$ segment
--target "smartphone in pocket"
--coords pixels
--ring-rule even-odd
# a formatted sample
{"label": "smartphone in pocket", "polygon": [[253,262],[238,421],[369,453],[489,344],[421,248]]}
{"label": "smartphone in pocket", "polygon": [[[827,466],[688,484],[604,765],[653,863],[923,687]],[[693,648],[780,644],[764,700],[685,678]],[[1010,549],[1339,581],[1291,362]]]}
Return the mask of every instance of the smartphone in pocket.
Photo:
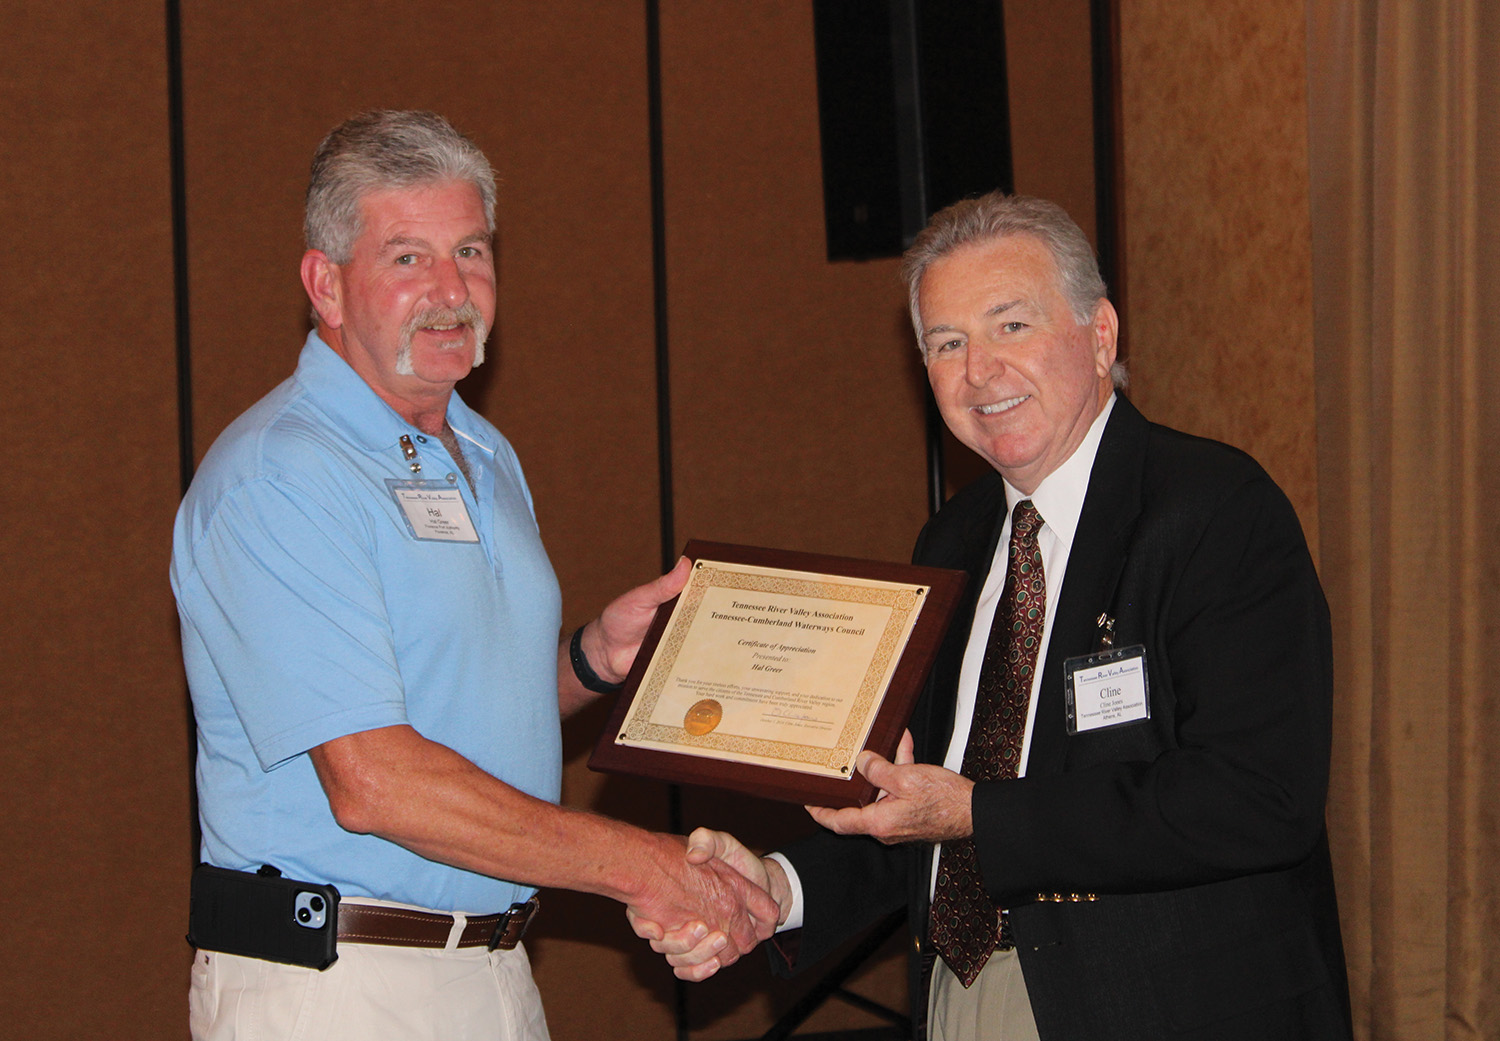
{"label": "smartphone in pocket", "polygon": [[227,953],[324,970],[338,958],[336,949],[339,894],[336,886],[284,878],[277,869],[267,866],[254,874],[201,864],[192,873],[188,942],[198,949]]}

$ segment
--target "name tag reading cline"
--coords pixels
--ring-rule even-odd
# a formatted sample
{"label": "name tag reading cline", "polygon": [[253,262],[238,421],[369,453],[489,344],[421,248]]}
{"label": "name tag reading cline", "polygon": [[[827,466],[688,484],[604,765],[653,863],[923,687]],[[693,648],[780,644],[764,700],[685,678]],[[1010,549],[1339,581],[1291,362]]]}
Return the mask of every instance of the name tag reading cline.
{"label": "name tag reading cline", "polygon": [[1067,719],[1067,733],[1074,734],[1129,724],[1148,719],[1150,715],[1144,645],[1102,650],[1093,654],[1066,659],[1064,664]]}
{"label": "name tag reading cline", "polygon": [[476,543],[479,539],[459,489],[448,482],[433,480],[399,480],[387,478],[386,483],[399,507],[413,537],[419,540]]}

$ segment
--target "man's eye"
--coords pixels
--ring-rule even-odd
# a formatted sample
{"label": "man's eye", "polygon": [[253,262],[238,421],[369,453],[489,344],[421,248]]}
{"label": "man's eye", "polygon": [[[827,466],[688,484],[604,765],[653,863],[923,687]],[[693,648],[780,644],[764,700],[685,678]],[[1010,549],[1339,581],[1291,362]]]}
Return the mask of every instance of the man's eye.
{"label": "man's eye", "polygon": [[411,265],[417,262],[417,258],[416,254],[407,253],[399,256],[395,259],[395,263],[399,265]]}
{"label": "man's eye", "polygon": [[1001,328],[1003,332],[1012,333],[1019,332],[1027,328],[1026,323],[1018,321],[1011,321],[1003,324]]}
{"label": "man's eye", "polygon": [[939,344],[934,348],[934,353],[944,353],[959,349],[964,345],[964,341],[957,339],[953,339]]}
{"label": "man's eye", "polygon": [[464,259],[475,259],[482,256],[482,252],[478,247],[472,246],[460,247],[457,253],[458,257]]}

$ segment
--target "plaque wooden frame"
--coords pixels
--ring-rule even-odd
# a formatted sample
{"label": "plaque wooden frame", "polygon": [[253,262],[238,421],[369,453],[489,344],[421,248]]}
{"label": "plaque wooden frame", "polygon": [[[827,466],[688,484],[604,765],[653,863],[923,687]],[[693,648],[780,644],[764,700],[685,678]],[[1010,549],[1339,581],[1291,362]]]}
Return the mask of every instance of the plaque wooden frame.
{"label": "plaque wooden frame", "polygon": [[[925,586],[929,590],[881,700],[864,747],[892,759],[969,578],[962,571],[696,540],[688,541],[683,553],[693,562],[702,559],[803,573],[832,575]],[[599,738],[588,765],[592,770],[648,777],[669,782],[721,788],[779,801],[835,807],[868,805],[875,797],[877,789],[857,773],[850,779],[812,775],[795,770],[616,743],[663,636],[677,601],[662,604],[651,624],[603,734]]]}

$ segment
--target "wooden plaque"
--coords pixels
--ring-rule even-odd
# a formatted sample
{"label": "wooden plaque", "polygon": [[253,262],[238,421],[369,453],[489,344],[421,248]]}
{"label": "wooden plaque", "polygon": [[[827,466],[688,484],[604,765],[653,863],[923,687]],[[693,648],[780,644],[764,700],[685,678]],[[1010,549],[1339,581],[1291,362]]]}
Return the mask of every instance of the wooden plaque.
{"label": "wooden plaque", "polygon": [[892,758],[968,578],[964,572],[693,540],[683,550],[694,566],[686,589],[659,609],[589,764],[592,769],[729,789],[777,800],[834,807],[866,805],[877,790],[854,769],[855,757],[866,748]]}

